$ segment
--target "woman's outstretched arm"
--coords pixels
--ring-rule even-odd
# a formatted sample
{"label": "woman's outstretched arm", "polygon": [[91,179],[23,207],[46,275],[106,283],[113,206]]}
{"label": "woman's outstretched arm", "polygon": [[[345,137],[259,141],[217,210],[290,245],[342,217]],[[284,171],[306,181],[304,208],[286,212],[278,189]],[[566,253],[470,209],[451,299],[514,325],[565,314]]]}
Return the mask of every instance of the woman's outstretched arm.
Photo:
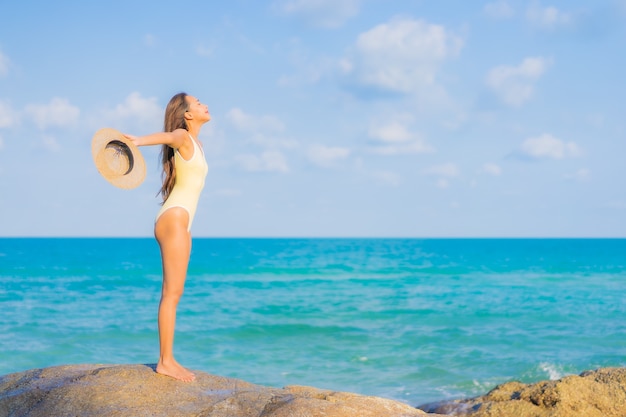
{"label": "woman's outstretched arm", "polygon": [[142,136],[137,136],[126,134],[124,136],[131,140],[135,145],[140,146],[163,145],[163,144],[168,145],[173,148],[178,148],[184,144],[188,134],[186,130],[182,129],[177,129],[172,132],[159,132]]}

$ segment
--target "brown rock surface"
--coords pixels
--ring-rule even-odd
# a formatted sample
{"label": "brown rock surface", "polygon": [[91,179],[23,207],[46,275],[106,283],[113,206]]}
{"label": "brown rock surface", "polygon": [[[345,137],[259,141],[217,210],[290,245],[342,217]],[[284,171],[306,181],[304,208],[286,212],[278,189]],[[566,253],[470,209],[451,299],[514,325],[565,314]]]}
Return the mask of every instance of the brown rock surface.
{"label": "brown rock surface", "polygon": [[471,399],[421,406],[425,411],[458,416],[483,417],[626,417],[626,368],[604,368],[593,371],[588,371],[578,375],[568,376],[556,381],[545,381],[532,384],[524,384],[517,382],[511,382],[500,385],[484,396]]}
{"label": "brown rock surface", "polygon": [[0,377],[0,417],[17,416],[43,417],[70,416],[90,417],[95,416],[129,416],[138,417],[147,416],[258,417],[401,417],[424,416],[425,412],[400,402],[387,399],[299,386],[292,386],[282,389],[265,387],[230,378],[215,376],[196,371],[197,379],[191,383],[184,383],[156,374],[152,367],[144,365],[72,365],[30,370]]}

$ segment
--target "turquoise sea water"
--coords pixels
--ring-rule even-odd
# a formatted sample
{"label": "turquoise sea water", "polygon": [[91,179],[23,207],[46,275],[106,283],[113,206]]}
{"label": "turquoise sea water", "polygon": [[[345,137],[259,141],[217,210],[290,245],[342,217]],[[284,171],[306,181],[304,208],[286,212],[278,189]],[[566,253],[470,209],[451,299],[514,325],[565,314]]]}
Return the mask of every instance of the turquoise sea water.
{"label": "turquoise sea water", "polygon": [[[175,347],[178,360],[190,368],[270,386],[298,384],[394,398],[414,405],[446,399],[480,395],[500,383],[514,379],[529,382],[558,377],[599,367],[626,366],[626,239],[195,239],[186,290],[179,308]],[[157,356],[156,312],[161,284],[159,248],[153,239],[0,239],[0,374],[63,364],[92,363],[155,363]]]}

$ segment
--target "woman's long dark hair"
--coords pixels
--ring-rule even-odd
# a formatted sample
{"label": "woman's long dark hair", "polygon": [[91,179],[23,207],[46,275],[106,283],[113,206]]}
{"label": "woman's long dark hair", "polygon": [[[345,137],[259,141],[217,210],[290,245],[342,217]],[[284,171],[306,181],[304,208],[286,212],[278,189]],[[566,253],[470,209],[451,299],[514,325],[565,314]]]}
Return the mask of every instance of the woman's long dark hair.
{"label": "woman's long dark hair", "polygon": [[[164,132],[172,132],[177,129],[181,128],[187,130],[187,125],[184,116],[185,112],[188,111],[188,104],[186,100],[187,94],[182,92],[173,96],[166,107],[164,121]],[[162,147],[160,156],[163,168],[162,178],[163,180],[162,186],[159,192],[162,197],[163,203],[167,200],[174,186],[176,177],[174,153],[174,149],[165,143]]]}

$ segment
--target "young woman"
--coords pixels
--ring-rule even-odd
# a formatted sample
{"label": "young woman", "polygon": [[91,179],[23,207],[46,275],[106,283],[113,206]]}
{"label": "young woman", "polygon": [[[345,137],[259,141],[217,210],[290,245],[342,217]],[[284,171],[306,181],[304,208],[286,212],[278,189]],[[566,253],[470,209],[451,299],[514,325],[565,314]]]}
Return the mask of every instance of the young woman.
{"label": "young woman", "polygon": [[160,349],[160,356],[155,372],[186,382],[195,380],[195,374],[182,366],[174,359],[173,346],[177,304],[183,292],[191,249],[191,236],[190,231],[199,198],[208,169],[201,144],[197,139],[202,126],[212,119],[207,107],[196,98],[183,93],[173,96],[168,104],[165,112],[164,131],[144,136],[124,135],[139,146],[162,145],[163,182],[160,192],[163,198],[163,204],[156,217],[154,233],[160,247],[163,273],[162,293],[158,313],[158,322]]}

